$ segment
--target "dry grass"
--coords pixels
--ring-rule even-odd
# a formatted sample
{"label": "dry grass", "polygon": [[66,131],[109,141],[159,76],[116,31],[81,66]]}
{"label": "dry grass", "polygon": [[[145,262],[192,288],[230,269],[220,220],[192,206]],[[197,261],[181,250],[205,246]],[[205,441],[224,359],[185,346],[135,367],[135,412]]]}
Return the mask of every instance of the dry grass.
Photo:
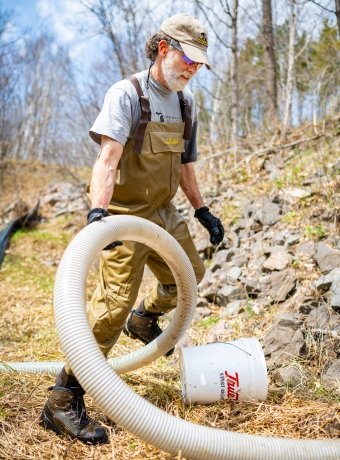
{"label": "dry grass", "polygon": [[[264,435],[315,439],[339,437],[340,417],[337,391],[325,388],[320,384],[320,371],[323,357],[316,352],[319,345],[313,345],[309,360],[291,363],[302,369],[302,383],[292,390],[274,384],[271,369],[268,401],[236,404],[226,401],[207,406],[186,406],[182,403],[177,353],[168,359],[162,358],[148,367],[122,377],[135,391],[160,408],[183,419],[208,426],[238,432]],[[57,264],[68,241],[83,225],[84,216],[72,216],[47,221],[32,232],[20,232],[13,240],[0,273],[1,356],[2,362],[19,361],[59,360],[63,359],[53,321],[52,304],[53,281]],[[55,380],[49,375],[0,374],[0,459],[102,459],[135,459],[174,460],[183,458],[180,453],[173,457],[145,443],[117,426],[93,406],[90,396],[85,396],[90,414],[106,426],[110,432],[110,444],[97,447],[86,446],[79,442],[61,438],[41,428],[37,422],[47,394],[47,389]],[[238,337],[256,336],[261,340],[270,326],[279,307],[274,305],[259,314],[245,313],[230,320],[228,324],[229,328],[223,340],[231,340]],[[14,188],[14,181],[6,178],[7,197],[2,197],[3,203],[10,202],[14,194],[28,196],[33,203],[40,191],[31,184],[39,184],[40,190],[50,181],[60,180],[62,173],[58,172],[58,178],[35,165],[33,169],[35,178],[30,173],[20,190]],[[209,331],[208,323],[200,320],[188,332],[194,344],[202,344],[206,342]],[[123,335],[112,353],[117,355],[129,352],[138,345]],[[142,297],[152,282],[151,276],[147,273],[139,296]],[[96,266],[89,276],[89,292],[93,288],[96,277]],[[315,278],[315,273],[300,274],[301,278]],[[284,307],[289,308],[294,302],[293,296]]]}

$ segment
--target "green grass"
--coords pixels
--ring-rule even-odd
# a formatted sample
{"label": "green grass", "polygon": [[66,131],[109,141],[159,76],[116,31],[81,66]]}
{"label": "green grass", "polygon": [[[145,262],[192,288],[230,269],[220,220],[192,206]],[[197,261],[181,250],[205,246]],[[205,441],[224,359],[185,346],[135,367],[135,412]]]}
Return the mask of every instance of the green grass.
{"label": "green grass", "polygon": [[24,238],[28,237],[28,236],[36,241],[49,241],[60,242],[66,244],[70,241],[70,235],[65,232],[60,232],[56,234],[42,230],[34,229],[25,229],[25,228],[16,231],[11,238],[11,242],[15,243]]}
{"label": "green grass", "polygon": [[318,240],[321,239],[326,236],[326,231],[325,227],[321,224],[319,224],[315,226],[311,225],[307,225],[304,230],[304,235],[309,238]]}
{"label": "green grass", "polygon": [[0,421],[4,421],[5,420],[8,413],[7,409],[1,408],[0,409]]}
{"label": "green grass", "polygon": [[53,291],[55,272],[49,268],[45,266],[34,257],[29,259],[25,257],[17,256],[7,255],[2,268],[2,277],[10,278],[12,286],[34,286],[34,291],[39,290],[46,294],[51,295]]}
{"label": "green grass", "polygon": [[207,329],[216,324],[220,321],[220,317],[218,316],[209,316],[209,317],[204,319],[197,323],[197,327],[201,329]]}
{"label": "green grass", "polygon": [[298,215],[297,213],[293,211],[289,211],[289,212],[282,216],[281,221],[288,224],[291,224],[297,221],[298,217]]}

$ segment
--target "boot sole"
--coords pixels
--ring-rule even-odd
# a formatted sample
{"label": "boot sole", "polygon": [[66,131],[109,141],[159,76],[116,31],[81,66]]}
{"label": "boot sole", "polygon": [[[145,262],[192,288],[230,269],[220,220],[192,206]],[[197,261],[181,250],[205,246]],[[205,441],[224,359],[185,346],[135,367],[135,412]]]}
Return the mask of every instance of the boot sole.
{"label": "boot sole", "polygon": [[[140,340],[145,345],[149,345],[147,344],[151,342],[146,342],[143,338],[139,336],[134,334],[127,329],[126,324],[123,329],[124,334],[128,336],[130,338],[134,340]],[[171,349],[166,353],[165,352],[165,356],[171,356],[174,352],[175,348]]]}
{"label": "boot sole", "polygon": [[46,429],[50,430],[57,434],[57,435],[65,437],[66,436],[72,439],[77,439],[82,442],[86,444],[94,445],[101,444],[105,444],[108,442],[108,438],[98,441],[84,440],[76,436],[72,436],[71,434],[67,433],[65,433],[59,428],[42,412],[40,416],[39,423],[40,425]]}

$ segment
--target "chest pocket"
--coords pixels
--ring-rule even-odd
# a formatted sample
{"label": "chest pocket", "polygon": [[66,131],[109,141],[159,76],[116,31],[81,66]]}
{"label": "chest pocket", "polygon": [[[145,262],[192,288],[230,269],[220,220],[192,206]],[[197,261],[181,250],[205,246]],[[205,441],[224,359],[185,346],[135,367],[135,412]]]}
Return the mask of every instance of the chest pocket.
{"label": "chest pocket", "polygon": [[167,152],[182,153],[185,151],[185,142],[183,138],[183,134],[178,132],[149,132],[150,137],[151,149],[154,154]]}

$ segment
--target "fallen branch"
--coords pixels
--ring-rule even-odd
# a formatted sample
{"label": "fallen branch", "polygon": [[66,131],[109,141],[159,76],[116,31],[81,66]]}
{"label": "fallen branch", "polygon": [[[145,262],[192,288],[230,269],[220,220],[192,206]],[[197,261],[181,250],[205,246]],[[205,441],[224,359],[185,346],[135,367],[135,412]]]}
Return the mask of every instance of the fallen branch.
{"label": "fallen branch", "polygon": [[[243,159],[238,162],[233,169],[237,169],[240,164],[247,162],[252,158],[256,156],[260,157],[265,155],[268,153],[273,153],[279,150],[284,150],[288,148],[294,147],[303,143],[310,142],[318,139],[322,137],[326,136],[326,134],[319,134],[312,137],[303,139],[286,144],[269,147],[264,149],[258,150],[254,152],[249,155],[247,151],[242,151],[238,154],[247,155]],[[222,152],[216,153],[207,157],[198,160],[198,162],[201,162],[224,155],[229,152],[233,152],[233,149],[227,149]],[[287,161],[289,160],[284,160]]]}

